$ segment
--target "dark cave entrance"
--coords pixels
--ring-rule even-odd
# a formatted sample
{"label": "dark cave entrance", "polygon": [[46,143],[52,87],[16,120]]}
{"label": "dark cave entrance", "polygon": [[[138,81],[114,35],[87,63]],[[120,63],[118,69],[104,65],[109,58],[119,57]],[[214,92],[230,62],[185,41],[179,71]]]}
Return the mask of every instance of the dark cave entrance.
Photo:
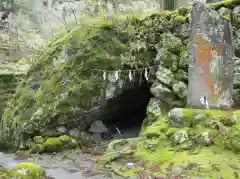
{"label": "dark cave entrance", "polygon": [[[153,96],[151,92],[150,91],[152,84],[151,82],[144,81],[141,85],[137,85],[130,89],[124,91],[119,95],[107,101],[106,107],[107,111],[104,116],[104,123],[109,130],[109,132],[113,138],[125,138],[137,137],[139,134],[141,127],[142,123],[146,116],[146,111],[150,100]],[[121,136],[117,131],[116,127],[119,129],[122,134]]]}

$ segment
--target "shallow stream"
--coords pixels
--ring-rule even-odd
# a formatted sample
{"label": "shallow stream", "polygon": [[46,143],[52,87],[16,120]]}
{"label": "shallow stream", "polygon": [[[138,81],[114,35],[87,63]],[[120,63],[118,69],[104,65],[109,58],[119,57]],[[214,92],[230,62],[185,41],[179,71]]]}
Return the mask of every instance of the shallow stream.
{"label": "shallow stream", "polygon": [[95,169],[93,161],[91,159],[91,155],[87,154],[84,154],[79,151],[73,151],[66,153],[62,153],[54,155],[42,155],[39,157],[32,159],[34,158],[29,158],[21,156],[17,156],[13,154],[10,154],[0,153],[0,165],[1,165],[6,168],[12,168],[16,166],[18,162],[32,162],[44,168],[47,174],[48,178],[49,179],[106,179],[115,178],[117,177],[103,175],[103,172],[98,171]]}

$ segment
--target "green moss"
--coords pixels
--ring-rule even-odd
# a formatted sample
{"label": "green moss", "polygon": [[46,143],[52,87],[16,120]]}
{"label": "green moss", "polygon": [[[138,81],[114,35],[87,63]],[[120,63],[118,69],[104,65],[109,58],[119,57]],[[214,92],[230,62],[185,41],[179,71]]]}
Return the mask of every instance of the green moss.
{"label": "green moss", "polygon": [[60,136],[59,138],[63,143],[67,143],[71,141],[71,137],[70,137],[66,135],[62,135],[64,136]]}
{"label": "green moss", "polygon": [[228,20],[231,20],[232,16],[232,10],[222,7],[223,8],[220,8],[218,12],[219,12],[220,15],[224,18]]}
{"label": "green moss", "polygon": [[78,144],[77,145],[77,141],[76,141],[70,137],[66,135],[62,135],[64,136],[60,136],[59,139],[62,141],[63,145],[63,149],[69,149],[76,148]]}
{"label": "green moss", "polygon": [[153,18],[161,17],[165,18],[170,17],[171,13],[170,11],[161,11],[159,12],[150,14],[150,18],[154,19]]}
{"label": "green moss", "polygon": [[190,9],[190,6],[180,6],[182,7],[178,8],[178,14],[182,16],[186,16]]}
{"label": "green moss", "polygon": [[7,176],[6,172],[4,172],[0,171],[0,178],[3,179],[8,179]]}
{"label": "green moss", "polygon": [[63,144],[61,140],[60,139],[56,137],[51,137],[53,138],[48,138],[44,143],[43,145],[45,150],[48,152],[56,152],[61,150]]}
{"label": "green moss", "polygon": [[240,3],[240,1],[238,0],[225,0],[223,1],[217,2],[208,4],[208,6],[215,8],[218,8],[228,6],[239,5]]}
{"label": "green moss", "polygon": [[1,117],[4,111],[7,106],[7,102],[9,99],[14,93],[17,86],[19,80],[20,81],[23,77],[25,75],[21,74],[16,74],[18,73],[14,72],[11,66],[4,66],[4,68],[2,67],[0,67],[0,83],[1,87],[0,88],[1,92],[0,96],[1,98],[0,111],[0,115]]}
{"label": "green moss", "polygon": [[178,15],[173,18],[174,23],[180,23],[178,24],[185,23],[186,22],[186,18],[187,17]]}
{"label": "green moss", "polygon": [[44,152],[45,150],[43,145],[41,144],[32,144],[31,148],[29,150],[30,153],[39,153],[40,154]]}
{"label": "green moss", "polygon": [[131,140],[129,141],[130,140],[118,139],[120,140],[115,140],[111,142],[108,146],[107,152],[108,151],[113,151],[117,150],[117,148],[121,147],[121,148],[127,145]]}
{"label": "green moss", "polygon": [[113,27],[113,23],[110,21],[104,21],[98,26],[102,29],[111,29]]}
{"label": "green moss", "polygon": [[240,88],[238,88],[237,90],[236,88],[235,94],[235,98],[236,100],[240,100]]}
{"label": "green moss", "polygon": [[31,153],[35,153],[52,152],[56,152],[67,149],[72,149],[77,147],[78,145],[77,141],[66,135],[62,135],[64,136],[56,137],[52,137],[44,139],[43,137],[39,136],[34,137],[34,141],[35,141],[30,147],[29,152]]}
{"label": "green moss", "polygon": [[0,178],[3,179],[8,179],[7,174],[7,170],[5,168],[1,167],[0,168]]}
{"label": "green moss", "polygon": [[24,162],[20,163],[15,167],[16,168],[10,170],[7,172],[7,176],[10,178],[27,179],[45,179],[47,178],[44,170],[40,167],[32,163]]}

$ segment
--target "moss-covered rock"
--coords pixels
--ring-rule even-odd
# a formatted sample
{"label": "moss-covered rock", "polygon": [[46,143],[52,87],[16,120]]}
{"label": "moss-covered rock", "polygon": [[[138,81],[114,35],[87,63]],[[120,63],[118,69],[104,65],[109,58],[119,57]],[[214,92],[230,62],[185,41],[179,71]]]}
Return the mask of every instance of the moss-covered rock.
{"label": "moss-covered rock", "polygon": [[57,152],[61,150],[63,144],[61,140],[59,138],[55,137],[55,139],[53,136],[52,138],[48,138],[44,143],[43,145],[45,150],[48,152]]}
{"label": "moss-covered rock", "polygon": [[7,171],[7,176],[8,178],[17,179],[47,179],[47,177],[45,171],[40,167],[32,163],[24,162],[20,163],[16,166],[16,167],[12,169]]}
{"label": "moss-covered rock", "polygon": [[44,144],[32,144],[29,150],[30,153],[39,153],[40,154],[44,152],[45,150],[44,146],[42,145]]}
{"label": "moss-covered rock", "polygon": [[61,141],[63,145],[63,149],[69,149],[76,148],[78,144],[78,142],[74,139],[73,139],[70,137],[66,135],[62,135],[64,136],[60,136],[59,138]]}
{"label": "moss-covered rock", "polygon": [[32,153],[39,153],[50,152],[50,153],[54,152],[58,152],[62,150],[73,149],[77,147],[78,146],[78,142],[74,139],[66,135],[62,135],[64,136],[55,137],[51,137],[44,139],[43,137],[39,136],[34,137],[34,141],[29,148],[29,152]]}

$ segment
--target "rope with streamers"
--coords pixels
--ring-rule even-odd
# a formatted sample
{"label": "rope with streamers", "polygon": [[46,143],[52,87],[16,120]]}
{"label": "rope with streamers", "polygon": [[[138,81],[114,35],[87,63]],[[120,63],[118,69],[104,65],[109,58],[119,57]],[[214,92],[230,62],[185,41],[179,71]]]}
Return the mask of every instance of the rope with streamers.
{"label": "rope with streamers", "polygon": [[121,70],[106,70],[102,69],[86,68],[82,68],[81,70],[91,71],[95,71],[103,73],[102,74],[102,76],[103,80],[107,80],[108,73],[109,74],[113,74],[116,81],[117,80],[119,79],[121,74],[127,74],[129,81],[132,81],[136,72],[140,72],[142,74],[143,71],[144,73],[144,77],[148,82],[149,78],[149,74],[153,68],[160,66],[158,65],[152,65],[154,66],[150,66],[143,68],[142,68],[131,70],[123,70],[125,69]]}

